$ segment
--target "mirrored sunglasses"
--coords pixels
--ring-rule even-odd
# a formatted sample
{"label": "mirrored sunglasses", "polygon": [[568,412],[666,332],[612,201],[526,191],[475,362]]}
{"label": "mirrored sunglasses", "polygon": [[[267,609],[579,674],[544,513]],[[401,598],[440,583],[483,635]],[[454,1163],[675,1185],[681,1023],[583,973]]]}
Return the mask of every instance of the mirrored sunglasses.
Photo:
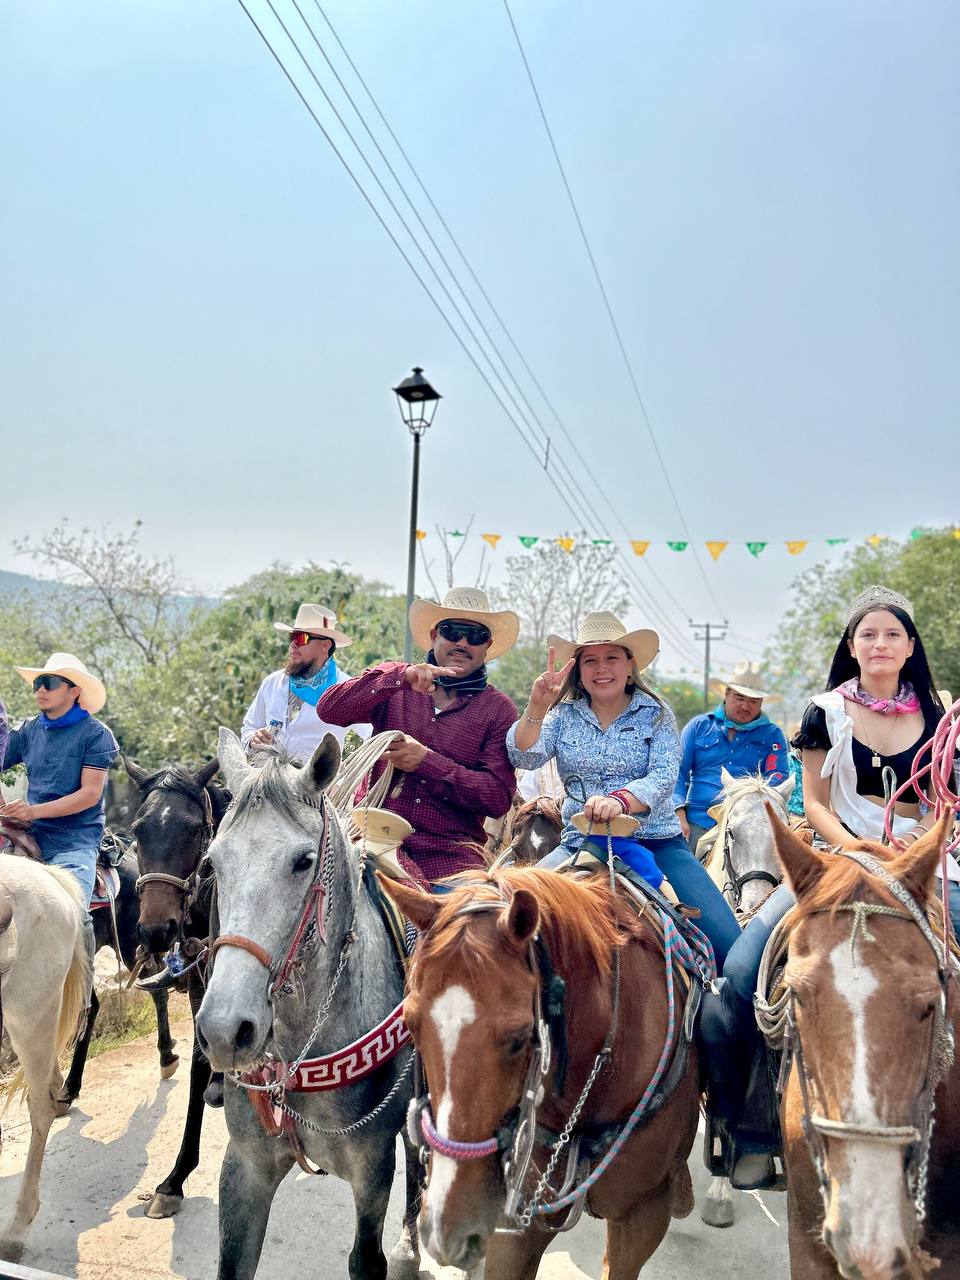
{"label": "mirrored sunglasses", "polygon": [[73,682],[63,677],[52,674],[41,674],[33,680],[32,687],[35,692],[42,688],[51,691],[57,690],[63,686],[75,687]]}
{"label": "mirrored sunglasses", "polygon": [[290,634],[291,643],[298,647],[304,647],[314,640],[323,638],[304,631],[296,631]]}
{"label": "mirrored sunglasses", "polygon": [[444,619],[437,624],[438,634],[452,644],[464,639],[470,646],[477,646],[489,644],[492,638],[490,630],[483,624],[467,621],[452,620]]}

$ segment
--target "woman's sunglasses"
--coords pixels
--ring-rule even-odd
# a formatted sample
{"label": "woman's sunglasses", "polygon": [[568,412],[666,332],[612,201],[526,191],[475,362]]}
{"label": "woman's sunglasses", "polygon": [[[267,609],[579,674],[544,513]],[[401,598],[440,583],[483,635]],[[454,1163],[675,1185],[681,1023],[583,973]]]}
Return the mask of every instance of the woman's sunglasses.
{"label": "woman's sunglasses", "polygon": [[437,626],[438,635],[453,644],[464,639],[470,646],[479,646],[489,644],[492,638],[490,630],[482,624],[464,621],[450,620],[441,620]]}
{"label": "woman's sunglasses", "polygon": [[73,682],[61,676],[50,674],[43,674],[38,676],[33,680],[32,687],[35,692],[42,688],[51,691],[57,690],[63,686],[76,687]]}
{"label": "woman's sunglasses", "polygon": [[296,631],[291,634],[291,643],[298,647],[304,647],[314,640],[324,638],[304,631]]}

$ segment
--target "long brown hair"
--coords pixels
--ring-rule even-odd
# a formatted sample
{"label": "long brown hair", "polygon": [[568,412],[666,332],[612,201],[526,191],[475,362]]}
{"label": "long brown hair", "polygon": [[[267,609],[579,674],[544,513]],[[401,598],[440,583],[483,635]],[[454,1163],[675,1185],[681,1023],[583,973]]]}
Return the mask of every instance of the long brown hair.
{"label": "long brown hair", "polygon": [[[573,667],[566,678],[558,694],[551,705],[551,708],[566,700],[572,702],[589,696],[583,686],[580,674],[580,658],[586,646],[581,646],[575,650]],[[631,661],[631,668],[624,691],[628,695],[635,689],[647,695],[659,705],[661,717],[667,710],[667,706],[663,699],[643,680],[640,670],[636,664],[632,651],[624,645],[618,645]]]}

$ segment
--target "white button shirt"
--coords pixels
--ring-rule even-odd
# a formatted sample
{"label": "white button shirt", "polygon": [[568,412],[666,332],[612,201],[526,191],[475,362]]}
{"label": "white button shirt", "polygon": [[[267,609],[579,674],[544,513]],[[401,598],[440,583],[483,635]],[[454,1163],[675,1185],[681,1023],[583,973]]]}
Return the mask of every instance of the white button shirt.
{"label": "white button shirt", "polygon": [[[280,726],[275,739],[294,759],[306,762],[327,733],[332,734],[342,746],[349,727],[365,740],[370,736],[373,727],[368,723],[343,727],[326,723],[318,717],[316,707],[304,702],[292,720],[288,721],[289,678],[283,670],[270,674],[264,679],[256,696],[245,714],[240,737],[245,749],[256,730],[270,727],[272,722],[279,722]],[[345,671],[339,670],[337,684],[350,678]]]}

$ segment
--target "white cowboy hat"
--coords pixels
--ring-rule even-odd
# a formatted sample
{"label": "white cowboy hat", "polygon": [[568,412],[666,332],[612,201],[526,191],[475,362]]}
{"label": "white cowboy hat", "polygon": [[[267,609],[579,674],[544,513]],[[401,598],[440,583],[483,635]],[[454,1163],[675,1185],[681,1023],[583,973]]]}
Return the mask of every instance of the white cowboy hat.
{"label": "white cowboy hat", "polygon": [[81,708],[92,714],[99,712],[106,701],[106,692],[103,683],[87,669],[73,653],[57,652],[51,655],[46,665],[37,668],[15,667],[14,670],[27,682],[31,684],[38,675],[57,675],[69,680],[80,688],[81,692],[78,702]]}
{"label": "white cowboy hat", "polygon": [[640,629],[628,632],[614,614],[608,611],[595,611],[587,614],[580,624],[576,639],[571,641],[552,634],[547,637],[547,645],[555,648],[557,665],[562,666],[581,649],[590,645],[613,644],[621,646],[629,651],[637,668],[642,671],[653,661],[659,651],[660,641],[658,633],[649,629]]}
{"label": "white cowboy hat", "polygon": [[762,688],[765,682],[760,664],[744,660],[737,663],[728,676],[716,678],[713,682],[715,688],[721,693],[729,688],[744,697],[763,700],[777,697]]}
{"label": "white cowboy hat", "polygon": [[519,617],[511,611],[493,611],[486,593],[482,589],[460,587],[449,590],[439,605],[427,599],[416,599],[409,609],[409,624],[412,637],[416,645],[425,651],[432,648],[430,633],[439,622],[445,619],[454,619],[478,622],[490,629],[492,639],[486,655],[487,660],[494,660],[515,645],[519,632]]}
{"label": "white cowboy hat", "polygon": [[290,634],[296,631],[304,631],[314,636],[332,639],[339,649],[352,645],[352,640],[343,633],[335,629],[337,618],[333,610],[324,605],[313,603],[302,603],[299,608],[293,625],[274,622],[274,628],[279,632]]}

